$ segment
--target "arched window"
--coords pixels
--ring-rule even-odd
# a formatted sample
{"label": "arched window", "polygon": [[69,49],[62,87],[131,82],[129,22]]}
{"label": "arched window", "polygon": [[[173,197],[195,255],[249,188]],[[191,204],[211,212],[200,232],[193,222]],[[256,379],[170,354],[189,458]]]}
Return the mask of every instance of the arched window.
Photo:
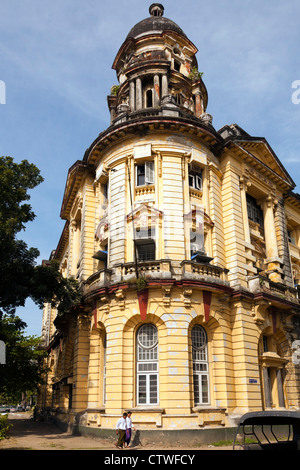
{"label": "arched window", "polygon": [[146,95],[146,107],[148,108],[152,108],[153,106],[153,93],[152,89],[148,89],[150,90],[147,90]]}
{"label": "arched window", "polygon": [[158,335],[157,328],[152,324],[144,324],[139,329],[137,333],[137,405],[153,405],[158,404]]}
{"label": "arched window", "polygon": [[193,375],[194,391],[194,401],[195,405],[201,405],[210,403],[209,389],[209,374],[208,363],[207,340],[207,336],[205,330],[201,326],[197,325],[193,327],[191,334],[192,342]]}
{"label": "arched window", "polygon": [[106,403],[106,368],[107,350],[107,342],[106,333],[104,333],[103,342],[103,394],[102,392],[103,398],[103,405],[107,404]]}

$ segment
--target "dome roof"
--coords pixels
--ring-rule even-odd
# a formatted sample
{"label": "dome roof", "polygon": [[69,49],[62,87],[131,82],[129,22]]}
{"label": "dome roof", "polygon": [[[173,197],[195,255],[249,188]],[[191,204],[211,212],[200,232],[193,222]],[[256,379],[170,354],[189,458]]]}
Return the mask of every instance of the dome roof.
{"label": "dome roof", "polygon": [[141,36],[156,33],[161,33],[164,31],[173,31],[186,37],[185,33],[182,30],[176,23],[171,20],[167,18],[163,17],[164,8],[161,4],[155,3],[150,6],[149,11],[151,16],[141,21],[134,26],[130,31],[126,39],[133,38],[137,38]]}

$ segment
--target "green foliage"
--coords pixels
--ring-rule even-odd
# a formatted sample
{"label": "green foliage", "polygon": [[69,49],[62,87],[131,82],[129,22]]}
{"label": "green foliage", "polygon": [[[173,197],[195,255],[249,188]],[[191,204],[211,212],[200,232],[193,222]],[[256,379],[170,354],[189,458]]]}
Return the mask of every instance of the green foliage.
{"label": "green foliage", "polygon": [[120,85],[113,85],[111,88],[111,95],[115,96],[117,95],[120,88]]}
{"label": "green foliage", "polygon": [[2,440],[8,438],[8,433],[11,426],[12,425],[8,424],[8,415],[0,415],[0,440]]}
{"label": "green foliage", "polygon": [[137,290],[139,291],[143,291],[146,287],[147,286],[147,282],[146,279],[142,278],[137,278],[136,282],[137,286]]}
{"label": "green foliage", "polygon": [[25,160],[18,164],[10,157],[0,157],[0,164],[0,295],[0,321],[3,313],[13,315],[17,307],[24,306],[27,298],[31,297],[41,309],[45,301],[57,307],[60,313],[78,303],[80,295],[78,284],[74,279],[66,279],[60,274],[57,264],[53,263],[49,266],[36,266],[36,259],[39,255],[39,251],[35,248],[29,248],[25,242],[16,238],[18,232],[25,229],[25,224],[36,217],[30,205],[24,202],[30,199],[28,190],[33,189],[43,181],[38,169],[35,165],[29,163]]}
{"label": "green foliage", "polygon": [[0,287],[0,310],[2,309],[8,313],[14,313],[15,308],[24,305],[26,299],[29,295],[29,288],[28,281],[32,274],[39,251],[35,248],[28,248],[25,242],[16,238],[17,233],[25,229],[25,224],[35,218],[35,216],[29,204],[23,202],[31,199],[27,191],[34,188],[43,181],[36,166],[25,160],[19,164],[15,163],[11,157],[0,157],[0,276],[1,280]]}
{"label": "green foliage", "polygon": [[59,270],[59,262],[53,259],[47,266],[37,266],[35,269],[32,280],[31,293],[31,297],[40,308],[42,308],[44,303],[50,303],[53,307],[57,308],[58,316],[68,312],[75,307],[79,306],[82,296],[78,281],[73,278],[64,278]]}
{"label": "green foliage", "polygon": [[37,167],[24,159],[20,164],[15,163],[11,157],[0,157],[0,217],[1,235],[4,233],[14,235],[21,230],[25,228],[25,223],[32,221],[35,217],[30,205],[21,203],[30,199],[27,189],[32,189],[39,185],[43,180]]}
{"label": "green foliage", "polygon": [[199,72],[197,68],[197,67],[194,66],[191,71],[189,75],[189,77],[192,81],[196,81],[200,80],[203,75],[203,72]]}
{"label": "green foliage", "polygon": [[8,315],[4,315],[0,323],[0,336],[4,339],[6,346],[6,364],[0,364],[0,402],[5,403],[19,403],[23,391],[34,392],[41,381],[43,376],[46,371],[43,360],[45,356],[45,351],[40,348],[40,338],[33,336],[25,336],[24,331],[26,324],[17,316],[12,317]]}
{"label": "green foliage", "polygon": [[25,160],[18,164],[10,157],[0,157],[0,308],[0,338],[6,342],[6,364],[0,366],[0,401],[19,402],[21,392],[34,390],[41,381],[44,371],[42,358],[44,353],[39,347],[40,340],[34,336],[24,337],[23,330],[27,325],[19,318],[15,316],[16,307],[25,306],[25,301],[29,296],[42,309],[44,302],[49,302],[58,309],[58,313],[62,315],[80,303],[81,294],[78,283],[73,279],[65,279],[59,271],[57,262],[53,262],[48,266],[36,266],[36,262],[39,252],[36,248],[29,248],[25,242],[17,238],[17,234],[24,229],[26,223],[32,221],[35,217],[31,207],[27,202],[30,198],[29,191],[39,185],[43,180],[37,167]]}

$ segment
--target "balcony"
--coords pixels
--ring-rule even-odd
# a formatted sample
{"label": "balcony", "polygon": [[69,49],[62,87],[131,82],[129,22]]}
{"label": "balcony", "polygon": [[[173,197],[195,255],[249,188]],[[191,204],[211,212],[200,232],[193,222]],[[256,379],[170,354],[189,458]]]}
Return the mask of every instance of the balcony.
{"label": "balcony", "polygon": [[260,275],[256,275],[249,279],[249,288],[251,292],[255,294],[264,293],[269,294],[276,297],[280,300],[284,300],[290,302],[299,302],[299,295],[297,287],[292,287],[282,283],[274,282],[264,276]]}
{"label": "balcony", "polygon": [[[137,262],[138,276],[149,281],[154,280],[191,281],[195,281],[211,283],[222,286],[230,287],[227,278],[227,270],[204,261],[200,262],[185,260],[175,266],[171,260],[166,259],[158,260]],[[128,283],[135,282],[137,277],[136,272],[136,265],[133,261],[116,265],[111,269],[103,269],[98,271],[89,277],[84,283],[84,294],[87,294],[99,288],[119,283]]]}

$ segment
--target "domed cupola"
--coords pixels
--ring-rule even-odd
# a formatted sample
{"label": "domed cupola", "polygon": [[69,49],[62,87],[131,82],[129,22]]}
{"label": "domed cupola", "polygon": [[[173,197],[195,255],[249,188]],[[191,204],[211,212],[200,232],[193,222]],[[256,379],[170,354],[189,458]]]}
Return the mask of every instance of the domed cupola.
{"label": "domed cupola", "polygon": [[153,3],[149,9],[150,17],[139,22],[130,30],[115,59],[112,67],[116,72],[119,84],[112,87],[111,93],[108,97],[108,103],[111,115],[111,123],[115,125],[125,121],[150,116],[166,116],[202,119],[207,107],[207,92],[199,71],[196,57],[197,49],[178,25],[164,16],[164,6],[158,3]]}
{"label": "domed cupola", "polygon": [[186,36],[180,27],[175,23],[171,20],[163,16],[164,12],[164,8],[162,4],[154,3],[149,8],[150,17],[146,18],[135,25],[130,31],[127,36],[127,38],[137,38],[149,34],[153,34],[154,32],[161,33],[164,31],[174,31],[181,35],[186,37]]}

